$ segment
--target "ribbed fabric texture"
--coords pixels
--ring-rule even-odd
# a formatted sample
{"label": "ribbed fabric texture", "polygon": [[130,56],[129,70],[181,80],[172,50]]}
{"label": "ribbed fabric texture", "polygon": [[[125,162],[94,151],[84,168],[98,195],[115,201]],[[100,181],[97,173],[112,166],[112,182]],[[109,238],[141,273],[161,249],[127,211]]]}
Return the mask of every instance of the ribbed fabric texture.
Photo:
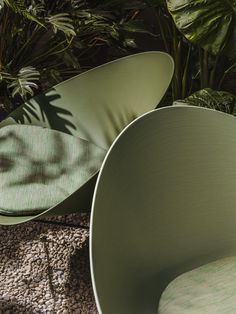
{"label": "ribbed fabric texture", "polygon": [[80,187],[94,174],[98,171],[104,158],[106,151],[87,141],[61,132],[36,126],[16,125],[10,125],[0,129],[0,213],[7,215],[20,215],[37,214],[55,205],[63,200]]}
{"label": "ribbed fabric texture", "polygon": [[183,274],[178,277],[169,284],[163,293],[160,302],[158,314],[203,314],[207,313],[212,314],[236,314],[236,256],[232,257],[224,258],[205,265]]}

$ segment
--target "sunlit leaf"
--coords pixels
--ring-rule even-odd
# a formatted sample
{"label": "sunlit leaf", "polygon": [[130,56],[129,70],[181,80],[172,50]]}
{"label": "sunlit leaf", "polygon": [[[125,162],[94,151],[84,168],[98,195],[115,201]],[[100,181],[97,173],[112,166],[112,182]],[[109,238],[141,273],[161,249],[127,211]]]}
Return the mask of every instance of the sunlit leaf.
{"label": "sunlit leaf", "polygon": [[198,44],[204,49],[215,55],[224,49],[224,52],[232,59],[236,54],[236,4],[235,0],[166,0],[170,12],[178,29],[179,29],[190,42]]}
{"label": "sunlit leaf", "polygon": [[71,36],[75,36],[76,34],[74,30],[74,26],[72,24],[72,20],[73,19],[69,18],[69,14],[65,13],[61,13],[47,17],[47,22],[51,24],[55,33],[59,30],[65,33],[66,35]]}
{"label": "sunlit leaf", "polygon": [[12,93],[12,97],[15,97],[18,93],[23,99],[26,95],[30,94],[29,95],[33,96],[34,92],[33,89],[38,89],[38,85],[34,82],[39,80],[39,72],[34,68],[29,66],[29,67],[22,68],[17,75],[17,76],[11,79],[11,83],[8,84],[8,88],[12,90],[11,95]]}

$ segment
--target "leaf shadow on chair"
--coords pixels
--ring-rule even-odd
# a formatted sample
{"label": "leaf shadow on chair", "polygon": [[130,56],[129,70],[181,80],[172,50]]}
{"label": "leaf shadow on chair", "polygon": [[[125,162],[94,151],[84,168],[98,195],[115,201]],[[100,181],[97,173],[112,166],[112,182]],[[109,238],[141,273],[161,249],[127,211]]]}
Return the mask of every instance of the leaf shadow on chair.
{"label": "leaf shadow on chair", "polygon": [[[81,147],[79,154],[71,159],[66,147],[66,143],[59,133],[55,132],[50,132],[50,139],[51,145],[48,149],[53,151],[48,157],[38,156],[37,152],[32,147],[20,134],[19,130],[16,127],[15,130],[10,130],[0,136],[0,142],[1,146],[0,153],[0,171],[3,177],[1,193],[2,193],[2,199],[9,199],[10,190],[16,194],[11,197],[18,197],[20,202],[21,197],[27,197],[27,195],[22,196],[18,191],[24,186],[25,191],[32,190],[32,184],[41,184],[43,189],[50,184],[51,187],[56,184],[58,178],[62,177],[64,178],[72,175],[73,184],[69,187],[65,187],[60,179],[61,184],[57,184],[58,193],[65,198],[70,195],[72,187],[76,189],[76,182],[74,182],[74,172],[77,167],[89,167],[91,172],[96,172],[97,170],[93,162],[88,160],[89,151],[89,147]],[[14,146],[18,148],[16,150],[12,149],[8,152],[8,146]],[[21,168],[23,162],[25,171],[22,173]],[[42,196],[35,195],[36,199],[41,199]],[[41,194],[34,190],[35,194]],[[38,145],[35,141],[34,146]],[[72,183],[68,178],[67,181]],[[49,138],[47,134],[47,142]],[[78,188],[80,186],[78,181]],[[15,174],[20,173],[20,175]],[[82,183],[82,178],[80,183]]]}
{"label": "leaf shadow on chair", "polygon": [[54,105],[53,102],[54,102],[61,98],[61,95],[57,93],[55,89],[51,88],[46,94],[42,94],[34,98],[18,108],[12,116],[12,117],[17,123],[24,124],[26,120],[30,124],[32,121],[32,117],[39,121],[45,122],[47,120],[51,128],[65,133],[72,134],[71,129],[76,130],[76,126],[68,119],[65,117],[72,117],[72,113],[68,110]]}
{"label": "leaf shadow on chair", "polygon": [[[30,172],[22,179],[10,184],[12,185],[27,184],[37,182],[41,182],[48,183],[46,182],[56,178],[65,173],[65,169],[63,166],[63,158],[67,153],[60,136],[56,133],[53,134],[54,144],[53,150],[54,154],[52,156],[49,160],[38,160],[33,158],[30,154],[30,147],[28,147],[27,143],[24,143],[23,139],[19,137],[17,133],[12,131],[8,133],[8,136],[0,137],[0,145],[7,145],[7,142],[3,142],[11,139],[15,140],[18,145],[20,149],[15,155],[15,164],[13,158],[13,154],[9,155],[0,153],[0,168],[1,172],[5,172],[10,170],[14,167],[17,162],[17,158],[21,157],[27,159],[29,163],[29,168]],[[58,173],[47,173],[46,167],[49,164],[55,165],[56,164],[60,165],[60,169],[58,168]],[[87,159],[80,156],[74,163],[70,165],[69,171],[73,171],[74,164],[80,162]],[[86,151],[84,151],[82,155],[86,155]],[[40,172],[37,170],[40,169]]]}

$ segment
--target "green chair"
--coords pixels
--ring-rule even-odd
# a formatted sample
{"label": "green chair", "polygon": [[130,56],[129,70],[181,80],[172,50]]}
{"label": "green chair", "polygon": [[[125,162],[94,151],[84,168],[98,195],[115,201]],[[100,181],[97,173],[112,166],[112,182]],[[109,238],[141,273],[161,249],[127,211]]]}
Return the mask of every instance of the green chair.
{"label": "green chair", "polygon": [[18,108],[0,123],[0,169],[1,173],[0,188],[0,224],[9,225],[25,222],[41,216],[67,214],[81,210],[85,211],[90,209],[93,191],[99,169],[109,147],[123,128],[138,116],[156,107],[163,96],[169,84],[173,74],[173,61],[168,54],[160,52],[147,52],[123,58],[98,67],[59,84],[45,93],[35,97]]}
{"label": "green chair", "polygon": [[[236,279],[236,173],[235,168],[236,146],[236,122],[235,117],[216,111],[203,108],[187,106],[175,106],[163,108],[147,113],[130,124],[118,137],[107,154],[100,171],[94,194],[91,219],[90,250],[90,261],[93,285],[97,306],[100,314],[136,314],[231,313],[236,313],[236,303],[231,308],[226,295],[221,296],[226,303],[224,312],[207,311],[190,308],[184,310],[173,306],[173,312],[167,308],[180,303],[186,298],[191,306],[194,292],[202,287],[201,280],[209,272],[209,265],[213,265],[213,275],[218,274],[219,265],[222,273],[222,264],[232,270]],[[187,284],[192,281],[193,273],[184,278],[180,277],[173,281],[178,276],[205,264],[220,259],[219,264],[210,264],[204,269],[197,270],[197,290]],[[180,297],[172,295],[181,288],[186,293]],[[231,284],[235,287],[232,292],[236,301],[236,280]],[[169,283],[166,292],[160,297]],[[204,282],[202,292],[206,291]],[[224,289],[217,290],[224,293]]]}

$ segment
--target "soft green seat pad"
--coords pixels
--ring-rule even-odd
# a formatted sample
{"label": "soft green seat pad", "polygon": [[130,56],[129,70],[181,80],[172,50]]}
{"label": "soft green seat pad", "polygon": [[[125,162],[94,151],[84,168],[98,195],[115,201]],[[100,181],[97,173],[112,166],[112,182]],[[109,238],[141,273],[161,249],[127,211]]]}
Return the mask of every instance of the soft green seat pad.
{"label": "soft green seat pad", "polygon": [[163,293],[160,301],[158,313],[161,314],[203,314],[207,313],[212,314],[236,314],[236,257],[228,257],[205,265],[183,274],[178,277],[169,284]]}
{"label": "soft green seat pad", "polygon": [[0,213],[7,215],[25,215],[39,213],[55,205],[63,200],[85,183],[90,177],[98,171],[105,156],[105,150],[94,145],[84,140],[56,131],[35,126],[17,125],[12,125],[0,128]]}

